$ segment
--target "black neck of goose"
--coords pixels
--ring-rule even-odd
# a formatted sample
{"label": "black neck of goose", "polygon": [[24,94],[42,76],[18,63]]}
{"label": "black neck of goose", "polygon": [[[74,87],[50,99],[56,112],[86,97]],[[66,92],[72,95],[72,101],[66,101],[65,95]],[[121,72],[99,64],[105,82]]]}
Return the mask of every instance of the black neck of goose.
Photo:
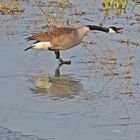
{"label": "black neck of goose", "polygon": [[91,30],[96,30],[108,33],[109,32],[109,28],[99,26],[95,25],[87,25],[87,27]]}

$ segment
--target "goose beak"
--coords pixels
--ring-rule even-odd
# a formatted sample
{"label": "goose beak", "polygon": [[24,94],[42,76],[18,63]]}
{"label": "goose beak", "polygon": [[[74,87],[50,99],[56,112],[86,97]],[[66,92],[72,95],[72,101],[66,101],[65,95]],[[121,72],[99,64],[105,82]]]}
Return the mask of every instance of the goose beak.
{"label": "goose beak", "polygon": [[123,33],[123,28],[117,28],[116,31],[116,33]]}

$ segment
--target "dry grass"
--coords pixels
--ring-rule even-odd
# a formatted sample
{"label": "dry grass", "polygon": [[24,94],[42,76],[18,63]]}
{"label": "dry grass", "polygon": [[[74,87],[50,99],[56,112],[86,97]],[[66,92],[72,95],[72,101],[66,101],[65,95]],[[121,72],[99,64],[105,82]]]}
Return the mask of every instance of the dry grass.
{"label": "dry grass", "polygon": [[[43,7],[35,0],[34,0],[35,4],[40,10],[42,14],[45,18],[45,23],[51,28],[53,28],[57,26],[57,27],[61,27],[64,26],[66,22],[64,20],[64,16],[65,8],[69,6],[69,5],[65,3],[65,0],[62,0],[61,3],[57,1],[53,1],[49,0],[50,1],[46,2],[47,8],[43,9],[45,8]],[[58,12],[61,8],[61,18],[59,17],[60,15],[58,15]],[[50,10],[52,7],[54,12],[55,11],[56,12],[51,13]]]}
{"label": "dry grass", "polygon": [[11,0],[13,1],[8,0],[5,2],[0,2],[0,12],[4,14],[6,14],[16,12],[23,12],[24,11],[23,7],[22,9],[18,0]]}

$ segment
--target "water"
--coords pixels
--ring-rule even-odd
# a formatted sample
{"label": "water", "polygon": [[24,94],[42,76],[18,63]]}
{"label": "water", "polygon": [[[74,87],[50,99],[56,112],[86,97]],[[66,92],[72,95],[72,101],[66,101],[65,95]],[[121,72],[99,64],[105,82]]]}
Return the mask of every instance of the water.
{"label": "water", "polygon": [[[42,29],[46,24],[44,21],[45,18],[40,10],[33,1],[21,1],[21,5],[26,10],[22,13],[0,15],[1,23],[0,59],[0,74],[0,138],[11,139],[18,136],[20,140],[26,137],[29,139],[48,139],[65,140],[63,139],[72,140],[98,139],[107,140],[139,140],[140,122],[139,116],[140,112],[139,107],[140,98],[139,93],[140,75],[139,71],[140,65],[139,57],[140,35],[140,28],[139,3],[133,8],[130,1],[129,3],[126,12],[122,11],[121,15],[116,15],[116,10],[110,11],[108,17],[102,9],[102,1],[70,1],[71,4],[65,10],[64,18],[61,8],[54,8],[53,4],[48,7],[45,3],[44,10],[54,15],[57,10],[58,14],[57,23],[62,24],[64,20],[72,26],[77,26],[85,24],[98,24],[102,23],[105,26],[113,26],[124,27],[124,33],[111,35],[103,33],[91,32],[85,37],[83,43],[72,49],[60,53],[64,59],[73,61],[70,67],[66,65],[58,68],[53,52],[38,52],[31,50],[24,53],[24,49],[30,46],[33,42],[26,42],[25,38],[36,32],[46,30]],[[129,39],[129,42],[121,43],[119,42]]]}

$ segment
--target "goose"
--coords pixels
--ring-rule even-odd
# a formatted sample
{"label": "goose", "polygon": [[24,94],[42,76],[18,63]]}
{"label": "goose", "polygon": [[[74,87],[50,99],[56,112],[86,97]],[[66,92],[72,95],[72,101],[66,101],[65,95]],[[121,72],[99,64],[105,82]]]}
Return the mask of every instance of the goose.
{"label": "goose", "polygon": [[108,33],[122,33],[122,29],[124,28],[118,28],[114,26],[109,27],[105,27],[94,25],[84,25],[86,26],[75,27],[77,28],[62,27],[51,29],[45,32],[42,32],[36,33],[31,36],[26,38],[27,41],[34,40],[36,41],[33,45],[25,49],[24,51],[26,51],[30,49],[41,50],[45,50],[45,51],[49,50],[50,51],[54,51],[57,60],[59,65],[66,64],[71,64],[71,61],[64,61],[60,56],[60,51],[63,50],[69,49],[74,47],[81,43],[84,37],[88,32],[92,30],[96,30]]}

